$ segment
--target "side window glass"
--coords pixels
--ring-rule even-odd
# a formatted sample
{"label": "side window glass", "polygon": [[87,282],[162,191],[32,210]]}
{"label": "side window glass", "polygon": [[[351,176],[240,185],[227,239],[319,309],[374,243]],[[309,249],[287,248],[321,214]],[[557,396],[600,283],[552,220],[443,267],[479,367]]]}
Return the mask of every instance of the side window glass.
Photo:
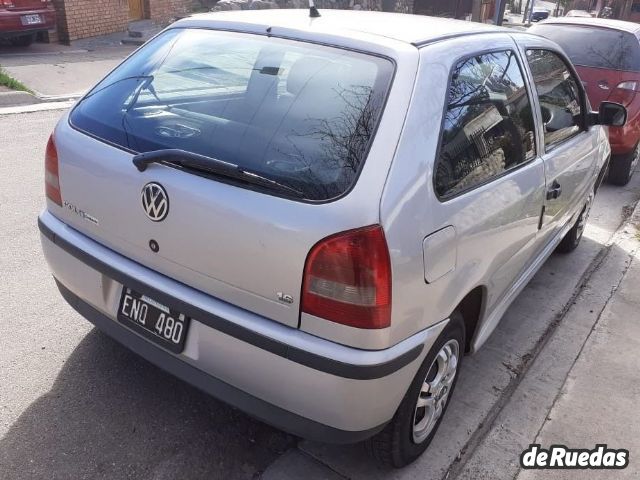
{"label": "side window glass", "polygon": [[527,51],[527,58],[532,72],[537,93],[541,107],[544,126],[544,137],[546,146],[553,146],[578,133],[580,129],[582,111],[578,83],[562,58],[552,51],[531,49]]}
{"label": "side window glass", "polygon": [[435,188],[439,197],[448,197],[486,182],[535,157],[535,138],[531,106],[520,67],[514,52],[504,51],[479,55],[460,62],[454,69],[449,90],[449,103],[445,113],[443,137],[435,174]]}

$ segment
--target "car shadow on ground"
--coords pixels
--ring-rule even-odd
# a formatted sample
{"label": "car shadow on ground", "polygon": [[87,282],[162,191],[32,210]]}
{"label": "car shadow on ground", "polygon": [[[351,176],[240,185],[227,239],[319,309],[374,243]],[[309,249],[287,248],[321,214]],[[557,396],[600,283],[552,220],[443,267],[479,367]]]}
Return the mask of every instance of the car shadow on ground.
{"label": "car shadow on ground", "polygon": [[251,418],[195,389],[143,360],[94,328],[79,344],[67,360],[50,391],[32,404],[13,424],[0,442],[0,477],[6,480],[16,478],[44,479],[61,478],[140,478],[167,479],[182,478],[197,479],[202,478],[253,479],[278,456],[295,442],[294,438]]}

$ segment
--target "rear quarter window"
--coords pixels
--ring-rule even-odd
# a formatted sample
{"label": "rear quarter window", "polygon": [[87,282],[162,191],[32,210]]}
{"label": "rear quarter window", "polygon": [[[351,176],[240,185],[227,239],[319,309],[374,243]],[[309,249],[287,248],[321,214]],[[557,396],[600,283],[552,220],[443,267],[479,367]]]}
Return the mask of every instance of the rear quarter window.
{"label": "rear quarter window", "polygon": [[640,72],[640,44],[636,36],[630,33],[607,28],[602,28],[587,26],[580,26],[561,24],[557,25],[549,24],[532,27],[531,32],[545,37],[559,44],[565,51],[574,64],[588,67],[627,71]]}
{"label": "rear quarter window", "polygon": [[302,192],[308,201],[325,201],[340,196],[352,187],[364,162],[377,127],[393,75],[394,63],[386,58],[329,47],[263,36],[209,30],[176,29],[167,31],[142,49],[93,89],[71,113],[72,126],[109,143],[138,153],[167,149],[180,149],[232,163]]}

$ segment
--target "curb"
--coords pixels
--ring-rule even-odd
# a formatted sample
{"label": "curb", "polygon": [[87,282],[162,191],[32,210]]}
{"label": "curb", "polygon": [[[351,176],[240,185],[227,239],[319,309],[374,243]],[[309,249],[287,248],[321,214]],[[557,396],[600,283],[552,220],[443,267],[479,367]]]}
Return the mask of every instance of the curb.
{"label": "curb", "polygon": [[7,91],[5,92],[0,92],[0,107],[11,107],[36,104],[43,102],[37,96],[31,93],[23,91]]}
{"label": "curb", "polygon": [[121,44],[125,45],[140,46],[144,44],[147,40],[143,38],[126,37],[121,40]]}
{"label": "curb", "polygon": [[[9,91],[5,92],[0,92],[0,114],[12,113],[11,109],[17,109],[21,111],[37,111],[50,109],[47,105],[54,104],[68,104],[77,100],[84,95],[83,93],[59,95],[43,95],[36,92],[32,93],[23,91]],[[32,110],[28,109],[32,106]]]}
{"label": "curb", "polygon": [[75,100],[65,100],[67,101],[43,102],[39,102],[39,103],[22,105],[5,107],[0,107],[0,116],[6,115],[32,113],[46,111],[67,109],[72,107],[75,103]]}

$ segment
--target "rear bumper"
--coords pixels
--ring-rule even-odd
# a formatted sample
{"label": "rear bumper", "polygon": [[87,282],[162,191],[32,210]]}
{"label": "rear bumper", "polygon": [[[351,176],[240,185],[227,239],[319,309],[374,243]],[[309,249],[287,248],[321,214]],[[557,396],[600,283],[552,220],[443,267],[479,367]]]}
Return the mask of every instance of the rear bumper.
{"label": "rear bumper", "polygon": [[[56,26],[56,14],[54,10],[44,9],[39,10],[32,10],[18,11],[0,10],[0,38],[7,38],[54,29]],[[25,15],[32,15],[37,13],[43,19],[43,23],[32,25],[23,25],[21,18]]]}
{"label": "rear bumper", "polygon": [[[64,298],[82,315],[106,333],[154,364],[216,397],[237,407],[267,423],[300,436],[332,443],[348,443],[360,441],[376,433],[391,419],[424,357],[444,326],[444,322],[421,332],[386,350],[370,351],[343,346],[277,323],[220,301],[150,270],[102,246],[45,212],[38,218],[44,253]],[[192,320],[184,351],[175,355],[115,321],[118,302],[124,284],[188,315]]]}

